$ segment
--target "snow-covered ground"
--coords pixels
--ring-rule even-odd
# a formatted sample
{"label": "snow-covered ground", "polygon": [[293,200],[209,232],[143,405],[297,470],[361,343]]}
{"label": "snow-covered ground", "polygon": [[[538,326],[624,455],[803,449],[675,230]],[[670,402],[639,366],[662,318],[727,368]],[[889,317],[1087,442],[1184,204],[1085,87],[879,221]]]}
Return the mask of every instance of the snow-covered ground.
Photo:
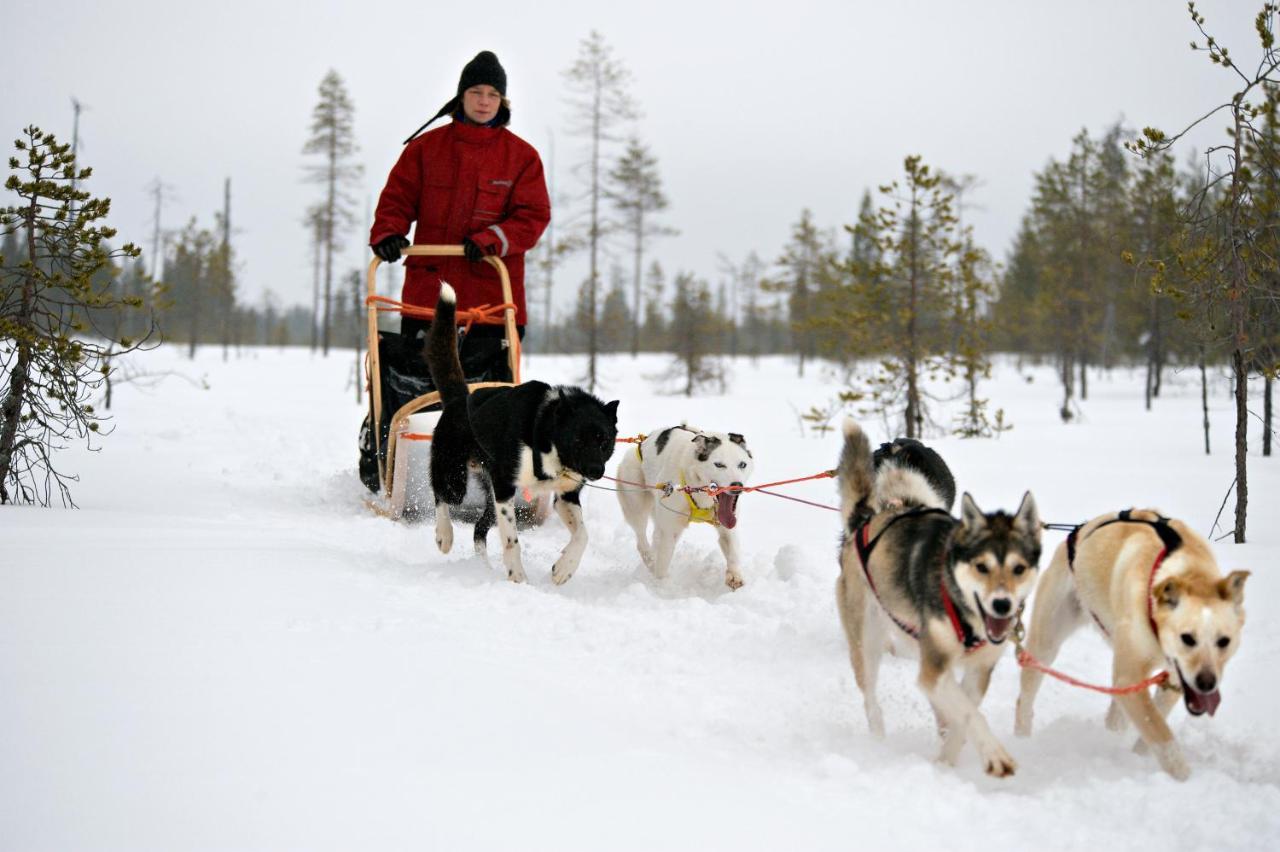
{"label": "snow-covered ground", "polygon": [[[583,566],[564,588],[551,585],[548,569],[568,535],[557,519],[523,535],[528,585],[508,584],[491,534],[492,568],[470,554],[469,531],[449,557],[436,552],[430,525],[398,525],[369,513],[354,468],[357,421],[348,352],[325,360],[302,351],[248,350],[227,362],[211,347],[191,363],[170,348],[143,355],[139,364],[207,381],[207,389],[173,376],[154,389],[130,384],[117,389],[114,431],[101,453],[70,452],[61,462],[81,474],[75,510],[0,507],[0,849],[917,849],[1274,849],[1280,846],[1280,737],[1274,723],[1280,655],[1280,458],[1261,458],[1257,425],[1251,439],[1250,544],[1216,546],[1223,569],[1249,568],[1248,623],[1215,719],[1174,711],[1173,726],[1193,766],[1192,780],[1178,784],[1102,726],[1105,698],[1048,681],[1039,696],[1036,733],[1026,741],[1011,735],[1018,672],[1007,656],[998,669],[983,709],[1020,766],[1012,780],[986,778],[970,749],[956,769],[937,766],[934,725],[909,661],[886,659],[880,687],[890,730],[882,743],[869,737],[832,599],[838,522],[836,513],[756,494],[739,504],[746,587],[729,592],[712,531],[694,527],[679,547],[669,581],[657,582],[643,569],[612,493],[591,490],[583,499],[591,540]],[[1030,487],[1046,521],[1074,521],[1130,505],[1154,505],[1207,533],[1231,481],[1231,407],[1224,379],[1214,379],[1212,457],[1203,456],[1197,374],[1173,374],[1153,413],[1142,410],[1139,372],[1094,373],[1082,424],[1059,424],[1052,372],[1004,363],[985,391],[1016,427],[996,441],[933,440],[983,508],[1012,507]],[[836,382],[811,368],[802,380],[789,359],[736,362],[728,396],[691,399],[656,394],[645,377],[662,371],[666,359],[604,359],[605,395],[620,398],[623,435],[682,421],[745,433],[757,459],[756,482],[801,476],[834,466],[839,436],[802,435],[797,412],[831,398]],[[1063,651],[1060,668],[1105,681],[1110,657],[1100,637],[1082,631]],[[536,356],[525,376],[564,382],[582,373],[580,360]],[[833,504],[834,484],[824,480],[785,489],[797,497]]]}

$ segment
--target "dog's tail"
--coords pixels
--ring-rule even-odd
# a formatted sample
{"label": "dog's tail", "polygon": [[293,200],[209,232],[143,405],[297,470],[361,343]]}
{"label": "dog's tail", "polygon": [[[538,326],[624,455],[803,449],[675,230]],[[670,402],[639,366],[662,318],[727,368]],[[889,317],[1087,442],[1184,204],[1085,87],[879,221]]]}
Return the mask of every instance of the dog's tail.
{"label": "dog's tail", "polygon": [[842,513],[847,523],[852,526],[860,523],[874,514],[875,508],[872,504],[874,481],[873,459],[869,440],[858,424],[851,418],[846,418],[843,424],[844,442],[836,470]]}
{"label": "dog's tail", "polygon": [[456,325],[456,293],[449,284],[442,282],[440,293],[426,343],[424,357],[433,382],[445,406],[465,399],[469,392],[459,355]]}

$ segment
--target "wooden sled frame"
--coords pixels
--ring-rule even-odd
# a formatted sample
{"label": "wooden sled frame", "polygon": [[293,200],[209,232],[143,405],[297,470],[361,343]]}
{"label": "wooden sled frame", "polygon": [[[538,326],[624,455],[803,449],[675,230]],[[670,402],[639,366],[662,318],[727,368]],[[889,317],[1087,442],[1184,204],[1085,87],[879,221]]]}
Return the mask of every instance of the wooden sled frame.
{"label": "wooden sled frame", "polygon": [[[440,401],[440,393],[435,391],[419,396],[399,408],[391,417],[385,461],[381,451],[381,430],[382,402],[378,334],[377,269],[383,262],[375,255],[368,266],[366,303],[368,347],[367,375],[373,408],[371,427],[374,431],[375,447],[384,499],[393,504],[398,435],[404,430],[410,416]],[[513,382],[485,382],[468,384],[469,391],[485,387],[511,387],[520,384],[521,351],[514,307],[506,307],[503,320],[508,348],[508,359]],[[427,256],[460,257],[465,255],[461,245],[413,245],[404,250],[404,256]],[[504,304],[513,305],[513,295],[508,271],[504,262],[497,256],[487,256],[483,259],[497,270],[501,281]],[[431,440],[429,435],[414,435],[412,440]]]}

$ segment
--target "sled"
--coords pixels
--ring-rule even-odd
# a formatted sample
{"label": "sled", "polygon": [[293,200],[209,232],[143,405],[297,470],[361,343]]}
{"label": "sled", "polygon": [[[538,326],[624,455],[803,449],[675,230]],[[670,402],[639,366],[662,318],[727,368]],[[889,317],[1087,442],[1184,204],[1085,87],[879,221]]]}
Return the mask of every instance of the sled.
{"label": "sled", "polygon": [[[381,313],[398,313],[424,319],[433,319],[433,308],[408,305],[376,294],[377,270],[383,261],[375,256],[368,265],[366,302],[368,355],[366,362],[366,380],[370,392],[371,420],[382,497],[368,501],[371,508],[378,514],[398,520],[414,513],[406,501],[411,474],[421,482],[426,482],[432,433],[440,414],[441,395],[435,389],[418,395],[400,405],[391,415],[384,455],[381,423],[384,411],[382,357],[377,316]],[[467,384],[470,391],[486,387],[513,387],[520,383],[521,348],[516,325],[516,311],[506,264],[499,257],[488,256],[483,259],[499,272],[504,304],[457,312],[458,326],[467,327],[473,324],[502,324],[505,328],[506,351],[512,382],[478,381]],[[403,256],[464,256],[461,245],[413,245],[404,250]],[[548,514],[544,501],[531,502],[527,500],[516,508],[525,520],[540,523]],[[486,496],[474,478],[470,483],[463,507],[478,512],[483,510]]]}

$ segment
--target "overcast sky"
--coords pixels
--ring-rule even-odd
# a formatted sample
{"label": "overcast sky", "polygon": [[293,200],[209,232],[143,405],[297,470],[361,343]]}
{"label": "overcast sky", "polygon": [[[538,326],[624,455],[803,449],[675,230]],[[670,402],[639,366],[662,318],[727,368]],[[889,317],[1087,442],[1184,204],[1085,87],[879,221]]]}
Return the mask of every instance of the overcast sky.
{"label": "overcast sky", "polygon": [[[70,139],[73,95],[85,105],[80,124],[80,161],[95,170],[87,189],[112,199],[111,225],[150,252],[153,206],[146,187],[158,177],[177,195],[163,210],[163,226],[176,228],[193,216],[208,227],[222,205],[223,179],[230,177],[242,293],[254,304],[270,289],[279,303],[310,303],[312,269],[303,213],[322,190],[303,181],[303,148],[320,80],[331,67],[343,77],[355,106],[359,159],[365,168],[360,207],[373,204],[406,136],[453,95],[462,66],[480,49],[494,50],[507,70],[514,131],[534,145],[553,174],[558,201],[581,192],[570,166],[581,158],[582,141],[568,136],[563,76],[589,31],[597,28],[633,76],[632,91],[644,113],[635,130],[656,154],[671,206],[664,220],[681,234],[659,242],[653,253],[670,273],[684,268],[715,280],[718,254],[776,259],[803,207],[826,229],[852,221],[863,189],[898,178],[904,156],[918,152],[933,166],[981,179],[969,216],[983,245],[1003,259],[1027,204],[1034,172],[1065,152],[1082,126],[1095,135],[1115,120],[1174,131],[1230,95],[1234,79],[1188,47],[1195,34],[1182,0],[935,2],[590,2],[246,2],[229,0],[213,3],[4,0],[5,43],[0,53],[0,139],[13,140],[28,123]],[[1240,61],[1258,54],[1251,23],[1261,0],[1201,0],[1209,27]],[[364,265],[369,258],[365,210],[345,240],[339,270]],[[555,286],[566,299],[576,289],[580,272],[569,268]],[[555,207],[558,223],[575,214],[571,199]]]}

